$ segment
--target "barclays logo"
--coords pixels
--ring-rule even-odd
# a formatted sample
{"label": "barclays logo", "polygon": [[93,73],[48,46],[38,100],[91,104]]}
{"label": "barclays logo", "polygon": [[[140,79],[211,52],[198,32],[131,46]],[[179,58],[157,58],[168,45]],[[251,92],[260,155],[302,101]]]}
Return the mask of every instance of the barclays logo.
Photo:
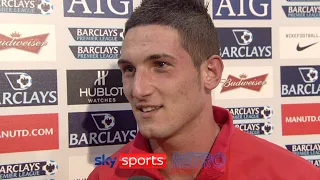
{"label": "barclays logo", "polygon": [[246,132],[253,135],[271,135],[274,131],[274,125],[270,122],[266,122],[264,123],[238,123],[234,124],[234,126],[244,132]]}
{"label": "barclays logo", "polygon": [[227,59],[272,59],[272,41],[271,43],[272,37],[271,28],[216,28],[219,35],[221,40],[222,40],[220,44],[221,48],[221,57],[226,60]]}
{"label": "barclays logo", "polygon": [[296,66],[282,66],[281,69],[281,97],[303,96],[319,96],[320,94],[320,85],[318,79],[320,69],[319,66],[302,67]]}
{"label": "barclays logo", "polygon": [[313,5],[309,6],[305,5],[298,5],[294,6],[290,5],[291,6],[282,6],[284,12],[288,19],[289,18],[319,18],[320,16],[320,6],[318,5]]}
{"label": "barclays logo", "polygon": [[[137,126],[136,121],[133,114],[129,109],[125,111],[91,112],[83,112],[69,113],[69,148],[74,148],[92,146],[119,145],[122,144],[127,144],[135,138],[137,131]],[[106,162],[105,158],[101,158],[102,162]],[[95,165],[100,165],[99,163]]]}
{"label": "barclays logo", "polygon": [[122,0],[118,1],[108,0],[103,1],[99,0],[80,0],[82,1],[74,0],[64,0],[64,16],[67,17],[72,17],[93,18],[128,18],[131,14],[133,11],[133,0]]}
{"label": "barclays logo", "polygon": [[58,105],[57,82],[57,74],[56,70],[21,70],[17,71],[10,70],[6,71],[1,71],[0,76],[0,107],[27,106],[33,106],[54,105]]}

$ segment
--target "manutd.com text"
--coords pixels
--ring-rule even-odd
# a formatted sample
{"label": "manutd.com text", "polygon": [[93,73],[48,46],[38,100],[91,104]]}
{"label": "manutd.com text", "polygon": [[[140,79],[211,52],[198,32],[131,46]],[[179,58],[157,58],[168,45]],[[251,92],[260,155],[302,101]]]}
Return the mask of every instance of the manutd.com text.
{"label": "manutd.com text", "polygon": [[286,117],[286,123],[292,123],[307,122],[320,122],[320,115],[318,116],[300,116]]}
{"label": "manutd.com text", "polygon": [[16,130],[4,131],[0,131],[0,138],[11,138],[18,137],[35,136],[42,136],[53,135],[54,133],[54,132],[53,128],[48,129],[46,128],[42,129],[38,129],[28,130]]}

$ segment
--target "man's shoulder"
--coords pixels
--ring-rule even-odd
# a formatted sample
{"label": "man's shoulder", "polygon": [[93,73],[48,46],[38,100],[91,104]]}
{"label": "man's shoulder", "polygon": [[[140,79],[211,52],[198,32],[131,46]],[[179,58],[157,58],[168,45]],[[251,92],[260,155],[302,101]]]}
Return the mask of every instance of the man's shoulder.
{"label": "man's shoulder", "polygon": [[259,138],[255,136],[241,131],[237,129],[231,141],[230,148],[230,156],[234,160],[230,159],[231,165],[232,166],[239,164],[239,162],[242,162],[244,166],[240,169],[246,169],[254,174],[258,173],[262,174],[269,175],[280,178],[286,178],[299,179],[303,179],[309,176],[309,180],[320,180],[320,169],[315,166],[306,160],[291,152],[282,147],[263,139]]}
{"label": "man's shoulder", "polygon": [[[92,180],[111,179],[116,179],[116,177],[117,177],[116,172],[118,165],[118,161],[119,163],[118,159],[115,163],[113,168],[110,168],[110,166],[104,165],[97,166],[90,174],[88,178],[88,180]],[[121,153],[129,153],[132,146],[132,142],[134,141],[132,141],[122,147],[110,156],[113,158],[117,157],[118,158]],[[119,178],[117,178],[117,179],[121,179]]]}

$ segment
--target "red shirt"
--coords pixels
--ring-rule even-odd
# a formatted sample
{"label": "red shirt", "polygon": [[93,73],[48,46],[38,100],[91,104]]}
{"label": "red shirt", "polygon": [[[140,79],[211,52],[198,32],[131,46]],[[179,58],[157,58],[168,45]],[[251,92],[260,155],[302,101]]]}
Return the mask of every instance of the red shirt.
{"label": "red shirt", "polygon": [[[279,146],[240,130],[233,125],[233,119],[231,114],[225,109],[214,106],[213,109],[214,119],[221,129],[210,152],[213,155],[220,152],[226,155],[226,163],[221,167],[212,166],[209,171],[201,171],[196,178],[196,180],[320,180],[320,169],[315,166],[306,160]],[[156,180],[161,180],[165,179],[161,175],[158,170],[154,169],[138,170],[119,169],[117,161],[112,169],[108,166],[99,166],[95,168],[88,178],[88,180],[124,180],[132,176],[147,176]],[[152,151],[147,140],[138,132],[136,138],[132,141],[124,146],[111,156],[114,157],[118,157],[119,153],[151,153]]]}

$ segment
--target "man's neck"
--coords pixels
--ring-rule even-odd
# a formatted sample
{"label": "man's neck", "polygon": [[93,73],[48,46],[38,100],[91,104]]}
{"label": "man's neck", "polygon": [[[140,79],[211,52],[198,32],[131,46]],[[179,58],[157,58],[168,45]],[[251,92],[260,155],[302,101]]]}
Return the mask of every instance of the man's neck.
{"label": "man's neck", "polygon": [[[213,119],[212,107],[210,105],[208,109],[204,110],[203,113],[198,116],[198,118],[192,121],[181,129],[175,136],[165,140],[159,140],[151,139],[149,140],[151,148],[154,153],[167,153],[167,167],[169,168],[160,171],[161,174],[168,179],[173,176],[170,172],[172,163],[172,159],[173,153],[178,152],[182,153],[185,152],[194,152],[209,153],[220,130],[219,126],[215,122]],[[197,175],[199,171],[193,173],[189,177]],[[180,179],[175,176],[174,179]],[[187,178],[184,175],[183,178]]]}

